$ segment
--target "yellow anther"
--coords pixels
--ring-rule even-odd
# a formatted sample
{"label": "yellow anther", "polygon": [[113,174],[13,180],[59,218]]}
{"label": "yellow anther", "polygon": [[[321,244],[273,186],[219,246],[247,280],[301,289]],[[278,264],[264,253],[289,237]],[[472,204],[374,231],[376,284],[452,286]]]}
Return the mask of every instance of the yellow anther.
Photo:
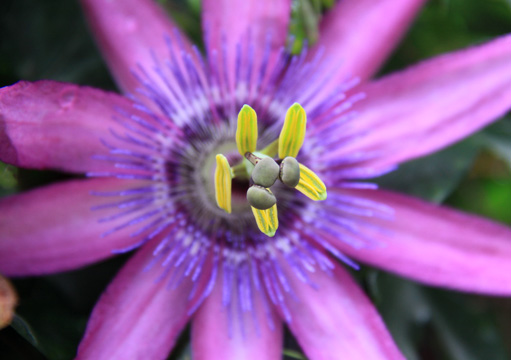
{"label": "yellow anther", "polygon": [[292,157],[296,157],[304,141],[306,128],[306,112],[300,104],[294,103],[287,111],[283,127],[279,137],[278,152],[278,156],[282,159],[288,156]]}
{"label": "yellow anther", "polygon": [[252,211],[256,220],[259,230],[269,237],[273,237],[278,229],[278,221],[277,208],[276,204],[270,208],[266,210],[260,210],[252,207]]}
{"label": "yellow anther", "polygon": [[[243,161],[231,168],[226,157],[220,154],[216,155],[217,166],[215,173],[215,195],[218,206],[231,214],[231,203],[232,179],[235,173],[241,178],[246,179],[250,178],[252,184],[247,193],[247,199],[250,205],[254,205],[259,208],[251,206],[259,231],[272,238],[278,229],[278,218],[276,200],[269,188],[278,179],[285,184],[296,189],[314,201],[325,200],[327,196],[326,186],[315,173],[295,159],[303,144],[306,130],[306,112],[300,104],[294,103],[287,111],[283,127],[278,139],[268,145],[257,153],[258,128],[256,112],[249,105],[244,105],[238,115],[236,134],[236,144]],[[273,159],[277,156],[283,160],[281,165]],[[294,186],[299,179],[298,185]]]}
{"label": "yellow anther", "polygon": [[327,192],[325,184],[322,181],[315,173],[304,165],[299,163],[300,171],[300,180],[296,188],[299,191],[311,199],[315,201],[325,200],[327,197]]}
{"label": "yellow anther", "polygon": [[249,105],[244,105],[238,114],[238,118],[236,134],[236,142],[239,153],[243,156],[248,152],[252,152],[256,151],[256,146],[258,137],[257,116],[255,111]]}
{"label": "yellow anther", "polygon": [[215,194],[217,205],[228,213],[231,213],[231,191],[233,174],[227,159],[224,155],[218,154],[216,156],[215,185]]}

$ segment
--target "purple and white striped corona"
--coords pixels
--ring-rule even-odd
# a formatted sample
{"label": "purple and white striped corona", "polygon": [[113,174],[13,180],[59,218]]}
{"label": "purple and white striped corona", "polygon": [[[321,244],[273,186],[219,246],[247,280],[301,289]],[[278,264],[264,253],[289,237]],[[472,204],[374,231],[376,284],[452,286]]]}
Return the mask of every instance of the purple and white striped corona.
{"label": "purple and white striped corona", "polygon": [[[148,266],[159,266],[162,271],[158,281],[165,281],[170,289],[176,289],[186,276],[197,285],[191,288],[190,298],[197,297],[196,303],[190,310],[190,315],[216,286],[221,286],[225,315],[245,319],[244,313],[253,313],[254,297],[260,297],[268,315],[270,307],[278,307],[287,321],[293,320],[286,303],[295,297],[288,276],[294,276],[313,287],[317,286],[309,277],[310,272],[323,271],[329,273],[336,265],[327,252],[354,268],[359,266],[324,239],[323,232],[358,248],[373,245],[375,240],[357,230],[361,227],[384,231],[366,222],[366,218],[393,218],[392,208],[374,201],[342,193],[341,189],[376,189],[376,184],[352,181],[357,178],[378,176],[393,168],[375,171],[363,162],[375,156],[373,152],[357,153],[332,158],[329,154],[339,149],[346,143],[365,135],[350,130],[349,124],[357,115],[350,109],[354,103],[364,98],[364,93],[345,94],[359,82],[355,79],[346,79],[327,97],[318,97],[331,70],[319,51],[311,57],[306,49],[299,56],[291,56],[283,46],[274,62],[269,64],[271,33],[266,36],[262,58],[254,60],[255,46],[248,33],[235,47],[235,54],[229,54],[224,40],[219,49],[211,49],[205,59],[195,46],[191,52],[184,48],[177,33],[174,45],[167,35],[168,58],[162,61],[153,56],[154,62],[148,69],[140,65],[133,72],[140,85],[136,90],[133,107],[144,113],[144,117],[121,109],[114,118],[125,130],[121,133],[112,131],[111,136],[101,139],[111,154],[95,157],[113,163],[121,172],[92,172],[87,175],[143,180],[139,187],[94,195],[111,196],[111,200],[95,208],[116,208],[117,212],[99,221],[124,220],[104,233],[105,237],[118,230],[130,228],[133,245],[115,252],[130,251],[154,239],[158,244],[153,252],[154,258]],[[299,160],[325,175],[323,180],[337,188],[326,202],[316,203],[282,185],[276,187],[280,224],[276,236],[270,239],[259,231],[246,197],[250,179],[233,179],[232,214],[219,209],[215,200],[214,174],[216,154],[225,154],[232,164],[240,163],[242,159],[236,148],[235,136],[238,113],[244,104],[250,104],[258,116],[260,148],[264,148],[277,139],[287,110],[297,100],[307,109],[309,129]],[[230,80],[226,62],[219,59],[234,59],[234,79]],[[270,315],[265,323],[256,325],[274,327],[273,320]],[[199,289],[203,277],[207,285]],[[142,96],[145,102],[138,101],[136,95]]]}
{"label": "purple and white striped corona", "polygon": [[[511,39],[507,36],[470,49],[435,58],[400,72],[375,80],[369,80],[403,34],[423,0],[342,0],[322,20],[318,43],[294,56],[286,50],[290,1],[252,1],[202,0],[205,52],[192,45],[156,4],[149,0],[82,0],[86,17],[116,81],[125,96],[96,89],[51,81],[20,82],[0,90],[0,160],[21,167],[60,170],[87,176],[0,200],[0,272],[8,276],[38,275],[74,269],[116,254],[137,250],[102,295],[91,316],[78,351],[77,359],[165,359],[187,323],[191,322],[191,345],[194,359],[280,359],[285,323],[310,359],[403,359],[372,303],[345,269],[364,262],[427,284],[489,294],[510,295],[511,248],[509,227],[377,188],[370,179],[394,170],[399,163],[430,153],[471,134],[508,111],[511,106]],[[247,201],[247,191],[252,184],[250,168],[262,155],[277,159],[279,181],[269,184],[277,202],[273,220],[279,226],[267,226]],[[280,183],[285,158],[292,157],[313,185],[309,194],[299,182],[295,190]],[[276,150],[276,145],[295,136],[301,140],[289,151]],[[286,113],[298,110],[302,126],[287,126]],[[237,115],[248,110],[254,120],[243,129]]]}

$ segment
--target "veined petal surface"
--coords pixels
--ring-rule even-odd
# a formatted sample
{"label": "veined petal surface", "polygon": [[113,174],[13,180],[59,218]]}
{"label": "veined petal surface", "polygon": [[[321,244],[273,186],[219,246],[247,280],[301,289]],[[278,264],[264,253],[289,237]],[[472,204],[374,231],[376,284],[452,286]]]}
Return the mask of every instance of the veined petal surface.
{"label": "veined petal surface", "polygon": [[380,67],[404,35],[416,15],[426,0],[380,0],[376,2],[371,0],[344,0],[338,2],[324,17],[320,24],[319,42],[314,47],[325,51],[325,57],[334,64],[338,64],[335,71],[332,75],[331,85],[338,84],[349,76],[354,76],[364,80],[372,76]]}
{"label": "veined petal surface", "polygon": [[85,360],[166,359],[170,352],[177,338],[189,319],[190,302],[188,296],[193,284],[188,277],[183,282],[178,289],[169,288],[168,278],[157,280],[165,270],[158,263],[149,266],[153,259],[153,252],[159,241],[155,240],[143,247],[130,259],[113,280],[101,297],[94,309],[88,323],[85,334],[78,349],[77,360]]}
{"label": "veined petal surface", "polygon": [[108,154],[109,149],[100,141],[110,136],[111,130],[123,134],[124,128],[113,120],[115,116],[122,117],[116,109],[143,117],[140,111],[135,110],[131,101],[117,94],[82,86],[51,81],[42,81],[32,82],[21,81],[15,84],[0,89],[0,160],[19,167],[42,169],[53,169],[81,173],[91,171],[99,171],[112,170],[113,165],[106,161],[99,161],[95,156]]}
{"label": "veined petal surface", "polygon": [[366,92],[366,99],[356,104],[353,109],[359,114],[352,126],[354,136],[361,135],[358,139],[345,146],[330,150],[324,159],[334,159],[346,154],[364,152],[375,153],[374,157],[365,164],[369,167],[375,169],[387,168],[402,162],[431,153],[465,137],[487,125],[511,109],[511,36],[508,35],[478,46],[439,56],[397,73],[390,75],[361,87],[360,91]]}
{"label": "veined petal surface", "polygon": [[330,242],[345,254],[360,261],[427,284],[471,292],[498,295],[511,295],[511,283],[508,278],[511,271],[511,228],[477,216],[464,213],[391,192],[379,190],[360,190],[350,192],[351,195],[377,202],[394,209],[394,220],[371,219],[371,223],[387,231],[374,231],[361,229],[363,235],[377,240],[382,246],[355,249],[346,243],[329,237]]}
{"label": "veined petal surface", "polygon": [[305,138],[307,117],[305,111],[301,105],[297,103],[295,103],[287,110],[283,127],[279,136],[278,153],[279,158],[283,159],[288,156],[296,158]]}
{"label": "veined petal surface", "polygon": [[94,191],[101,192],[119,191],[140,185],[141,182],[112,179],[93,179],[89,180],[75,180],[56,184],[1,199],[0,206],[0,273],[10,276],[38,275],[74,269],[111,256],[113,250],[125,248],[138,240],[129,236],[130,230],[121,230],[104,237],[100,235],[117,225],[120,221],[99,222],[100,218],[114,214],[116,209],[92,211],[92,207],[105,203],[104,199],[90,194]]}
{"label": "veined petal surface", "polygon": [[275,64],[278,55],[281,49],[285,44],[291,10],[291,0],[251,0],[241,1],[219,0],[206,0],[202,2],[203,12],[203,25],[207,50],[210,56],[217,52],[218,62],[227,65],[223,70],[227,70],[223,77],[227,81],[226,88],[232,90],[238,84],[235,84],[237,53],[246,48],[249,43],[253,48],[248,52],[252,54],[250,59],[240,59],[240,61],[252,63],[252,76],[257,77],[261,72],[262,68],[272,69]]}
{"label": "veined petal surface", "polygon": [[[190,47],[189,42],[163,10],[152,0],[81,0],[84,10],[87,19],[101,51],[119,87],[126,93],[135,94],[137,89],[142,86],[132,72],[138,70],[138,64],[150,73],[156,65],[153,56],[161,62],[169,58],[169,54],[171,50],[180,56],[181,44],[186,48]],[[176,63],[171,65],[182,66],[182,59],[176,55]]]}
{"label": "veined petal surface", "polygon": [[[217,280],[212,292],[200,308],[192,321],[192,350],[193,360],[261,360],[282,359],[282,323],[275,311],[269,305],[270,301],[262,289],[251,288],[250,299],[250,308],[243,312],[236,304],[240,300],[233,298],[232,306],[224,306],[223,293],[224,285],[219,283],[224,277],[220,271]],[[231,293],[238,293],[238,289],[233,289]]]}
{"label": "veined petal surface", "polygon": [[290,299],[287,303],[291,316],[291,321],[287,324],[310,360],[334,360],[339,359],[362,360],[372,359],[391,360],[404,359],[385,326],[377,311],[371,302],[343,267],[337,264],[331,275],[321,271],[316,271],[310,275],[310,280],[314,287],[299,280],[292,274],[288,277],[291,283],[292,290],[298,299]]}

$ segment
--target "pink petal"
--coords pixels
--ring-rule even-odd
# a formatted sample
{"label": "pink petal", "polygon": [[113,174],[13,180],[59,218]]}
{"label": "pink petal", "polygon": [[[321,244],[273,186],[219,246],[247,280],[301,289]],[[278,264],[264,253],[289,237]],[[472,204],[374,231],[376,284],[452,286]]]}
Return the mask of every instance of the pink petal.
{"label": "pink petal", "polygon": [[95,179],[93,180],[75,180],[53,185],[5,198],[0,201],[0,263],[0,273],[10,276],[36,275],[74,269],[111,256],[113,250],[125,248],[138,240],[129,236],[130,230],[118,231],[106,237],[101,237],[102,233],[118,225],[119,221],[99,223],[99,218],[113,214],[113,210],[100,210],[92,211],[91,207],[113,201],[112,199],[90,195],[90,191],[120,191],[137,185],[139,182],[110,179]]}
{"label": "pink petal", "polygon": [[[131,72],[136,71],[138,63],[148,71],[154,68],[155,64],[151,52],[161,61],[169,59],[170,48],[178,58],[182,48],[178,43],[182,43],[185,49],[189,49],[190,45],[187,40],[179,31],[164,11],[152,0],[124,0],[120,1],[98,0],[82,0],[83,7],[93,33],[115,79],[122,90],[128,93],[134,93],[136,88],[142,87],[140,83]],[[171,40],[171,46],[166,41],[166,37]]]}
{"label": "pink petal", "polygon": [[187,298],[193,284],[186,278],[177,289],[169,288],[167,278],[157,281],[165,269],[157,263],[148,269],[149,264],[153,259],[153,252],[159,241],[154,241],[146,245],[135,254],[121,270],[103,294],[93,310],[83,338],[78,350],[77,360],[92,359],[96,360],[129,359],[166,359],[175,342],[178,335],[188,321],[189,302]]}
{"label": "pink petal", "polygon": [[0,160],[21,167],[44,169],[52,168],[72,172],[102,171],[112,169],[112,163],[98,160],[93,156],[108,154],[108,148],[99,140],[111,137],[110,130],[115,130],[122,134],[125,130],[112,119],[120,116],[116,109],[122,109],[128,112],[135,113],[130,101],[118,95],[91,88],[51,81],[39,81],[33,83],[22,81],[11,86],[0,88]]}
{"label": "pink petal", "polygon": [[334,63],[339,64],[337,73],[332,74],[333,83],[338,83],[349,75],[358,77],[364,80],[368,78],[376,72],[406,32],[413,19],[426,0],[382,0],[378,1],[368,0],[344,0],[338,2],[335,7],[326,14],[320,25],[320,35],[316,48],[324,48],[326,57]]}
{"label": "pink petal", "polygon": [[332,158],[345,154],[363,151],[375,152],[377,157],[366,165],[375,168],[383,168],[430,153],[467,136],[480,129],[502,115],[511,108],[511,36],[506,36],[482,45],[431,59],[404,71],[388,76],[369,84],[361,89],[367,94],[367,99],[358,103],[355,109],[361,115],[352,123],[355,131],[368,133],[349,145],[331,153]]}
{"label": "pink petal", "polygon": [[[222,276],[218,276],[218,280],[211,294],[202,305],[194,317],[192,324],[192,343],[193,359],[198,360],[220,359],[225,360],[236,360],[240,359],[247,360],[282,359],[282,323],[274,311],[269,308],[269,301],[264,293],[253,288],[253,309],[240,314],[236,305],[232,305],[229,313],[222,303],[222,291],[223,287],[220,283]],[[270,329],[269,318],[274,329]],[[236,304],[237,299],[232,302]],[[263,301],[267,304],[265,308]]]}
{"label": "pink petal", "polygon": [[292,318],[288,325],[307,356],[311,359],[348,359],[352,360],[404,359],[376,310],[364,293],[341,266],[337,265],[331,276],[322,271],[318,270],[310,276],[313,283],[317,285],[316,289],[293,276],[289,276],[293,290],[298,300],[291,299],[287,302]]}
{"label": "pink petal", "polygon": [[386,191],[352,191],[353,195],[376,201],[391,207],[395,210],[394,220],[380,220],[374,219],[370,221],[391,231],[389,233],[368,231],[367,235],[381,242],[383,247],[355,249],[335,239],[329,239],[333,244],[346,254],[361,261],[396,273],[427,284],[472,292],[500,295],[511,295],[511,283],[508,278],[511,271],[511,229],[507,227],[482,218],[424,202],[420,200]]}
{"label": "pink petal", "polygon": [[[252,62],[254,76],[258,75],[268,44],[270,52],[266,69],[272,69],[280,49],[285,45],[291,9],[291,0],[251,0],[241,1],[219,0],[203,0],[203,22],[206,44],[211,61],[213,51],[218,51],[218,58],[217,63],[221,65],[225,62],[231,89],[235,81],[236,56],[238,44],[245,55],[242,61]],[[248,54],[247,44],[253,45],[254,54]],[[222,59],[225,51],[226,59]],[[249,61],[246,57],[250,57]]]}

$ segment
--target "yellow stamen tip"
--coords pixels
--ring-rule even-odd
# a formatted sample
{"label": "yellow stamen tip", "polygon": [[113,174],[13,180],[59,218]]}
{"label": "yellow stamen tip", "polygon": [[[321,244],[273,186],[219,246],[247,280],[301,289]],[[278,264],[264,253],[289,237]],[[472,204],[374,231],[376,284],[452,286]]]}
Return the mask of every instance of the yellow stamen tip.
{"label": "yellow stamen tip", "polygon": [[282,159],[288,156],[292,157],[296,157],[304,141],[306,129],[306,112],[300,104],[294,103],[287,111],[283,127],[279,137],[278,150],[278,156]]}
{"label": "yellow stamen tip", "polygon": [[224,155],[218,154],[216,156],[215,185],[215,194],[217,205],[228,213],[231,213],[231,202],[232,180],[233,174],[227,159]]}
{"label": "yellow stamen tip", "polygon": [[278,229],[278,221],[277,208],[276,204],[270,208],[266,210],[261,210],[251,207],[257,224],[260,231],[269,237],[273,237]]}
{"label": "yellow stamen tip", "polygon": [[315,201],[321,201],[327,199],[327,192],[326,187],[322,180],[311,170],[304,165],[299,163],[300,169],[300,180],[296,188],[299,191],[311,199]]}
{"label": "yellow stamen tip", "polygon": [[244,105],[238,114],[238,118],[236,134],[236,142],[239,153],[243,156],[248,152],[252,152],[256,151],[256,146],[258,137],[257,116],[255,110],[248,105]]}

